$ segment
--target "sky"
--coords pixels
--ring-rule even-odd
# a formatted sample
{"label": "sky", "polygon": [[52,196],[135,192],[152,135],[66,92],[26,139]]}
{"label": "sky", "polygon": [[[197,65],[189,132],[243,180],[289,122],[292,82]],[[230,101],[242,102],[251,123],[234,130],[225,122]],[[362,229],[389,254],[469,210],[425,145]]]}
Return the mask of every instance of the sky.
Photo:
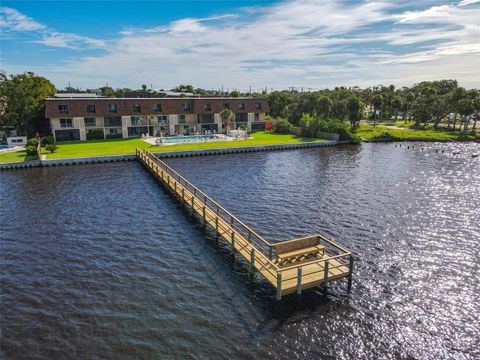
{"label": "sky", "polygon": [[0,10],[0,68],[9,74],[30,71],[48,78],[60,89],[68,85],[81,88],[96,88],[103,86],[139,88],[143,83],[156,89],[168,89],[180,84],[188,84],[208,89],[272,89],[276,90],[297,87],[316,89],[339,86],[371,86],[380,84],[406,86],[422,81],[444,79],[457,79],[462,86],[480,88],[480,0],[433,1],[429,0],[363,1],[296,0],[288,1],[64,1],[14,1],[2,0]]}

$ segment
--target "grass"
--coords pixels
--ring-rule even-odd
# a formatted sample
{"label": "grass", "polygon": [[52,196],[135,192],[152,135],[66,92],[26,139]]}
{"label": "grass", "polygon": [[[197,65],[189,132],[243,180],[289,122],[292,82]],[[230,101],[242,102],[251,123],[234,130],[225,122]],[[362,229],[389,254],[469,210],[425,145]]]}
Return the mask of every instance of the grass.
{"label": "grass", "polygon": [[31,156],[27,155],[25,150],[21,150],[21,151],[10,152],[4,153],[0,153],[0,163],[5,163],[20,162],[32,160],[36,160],[36,156]]}
{"label": "grass", "polygon": [[[57,142],[58,148],[55,153],[49,153],[42,149],[43,153],[47,155],[47,159],[68,158],[95,156],[130,154],[135,153],[135,148],[145,148],[153,152],[192,150],[197,150],[219,148],[226,148],[252,146],[282,144],[298,143],[301,142],[325,141],[326,140],[300,137],[289,134],[277,134],[269,132],[256,132],[251,135],[252,139],[241,141],[231,141],[213,142],[182,144],[166,146],[158,146],[152,145],[138,138],[132,139],[120,139],[67,142]],[[23,161],[21,154],[17,152],[8,154],[8,157],[2,157],[7,154],[0,155],[0,162],[6,162]]]}
{"label": "grass", "polygon": [[397,129],[387,128],[383,125],[378,125],[375,127],[369,124],[361,124],[356,134],[362,139],[369,140],[380,137],[387,132],[391,135],[391,138],[398,140],[415,140],[419,139],[432,140],[472,140],[479,139],[480,137],[472,135],[468,133],[461,133],[443,130],[425,129],[415,129],[411,128],[405,129]]}

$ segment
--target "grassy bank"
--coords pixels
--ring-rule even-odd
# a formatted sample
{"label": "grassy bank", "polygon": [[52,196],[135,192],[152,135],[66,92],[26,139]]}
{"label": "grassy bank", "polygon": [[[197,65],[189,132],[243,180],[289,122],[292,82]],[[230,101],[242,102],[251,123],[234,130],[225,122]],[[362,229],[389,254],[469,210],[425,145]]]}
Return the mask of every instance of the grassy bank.
{"label": "grassy bank", "polygon": [[[135,148],[144,148],[154,152],[192,150],[199,150],[219,148],[226,148],[252,146],[267,145],[286,144],[317,141],[324,141],[326,140],[300,137],[289,134],[276,134],[268,132],[256,132],[251,135],[252,139],[241,141],[231,141],[213,142],[182,144],[175,145],[159,146],[152,145],[138,138],[132,139],[121,139],[94,141],[70,142],[58,143],[58,148],[56,152],[52,154],[44,151],[47,155],[47,159],[68,158],[95,156],[113,155],[130,154],[135,153]],[[25,161],[25,152],[23,151],[23,159],[20,153],[0,154],[0,162],[4,162]]]}
{"label": "grassy bank", "polygon": [[20,151],[3,153],[0,153],[0,163],[5,163],[20,162],[32,160],[36,160],[36,156],[31,156],[27,155],[25,150]]}
{"label": "grassy bank", "polygon": [[362,139],[367,140],[386,138],[392,138],[395,140],[430,140],[432,141],[437,140],[441,141],[450,140],[454,140],[459,141],[480,139],[479,135],[475,136],[469,133],[463,133],[448,131],[444,129],[435,130],[430,128],[424,129],[415,129],[411,128],[399,129],[391,128],[384,125],[378,125],[375,127],[369,124],[361,124],[356,134]]}

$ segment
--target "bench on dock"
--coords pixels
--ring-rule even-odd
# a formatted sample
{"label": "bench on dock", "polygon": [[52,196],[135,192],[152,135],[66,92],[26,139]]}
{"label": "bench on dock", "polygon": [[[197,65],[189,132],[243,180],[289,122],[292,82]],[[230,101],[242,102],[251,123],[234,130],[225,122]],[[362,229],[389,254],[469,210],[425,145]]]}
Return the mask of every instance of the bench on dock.
{"label": "bench on dock", "polygon": [[295,239],[282,242],[277,244],[273,244],[272,246],[275,250],[276,256],[276,260],[279,265],[284,265],[291,262],[300,261],[304,259],[312,257],[316,257],[319,255],[323,255],[325,250],[324,246],[320,245],[320,240],[319,236],[313,236]]}

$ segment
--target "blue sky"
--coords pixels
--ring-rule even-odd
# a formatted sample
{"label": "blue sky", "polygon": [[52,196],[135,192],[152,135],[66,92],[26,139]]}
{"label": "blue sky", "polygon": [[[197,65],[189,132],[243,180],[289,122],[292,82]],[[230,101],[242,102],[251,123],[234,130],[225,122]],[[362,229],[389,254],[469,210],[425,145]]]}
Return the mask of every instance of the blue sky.
{"label": "blue sky", "polygon": [[279,89],[294,86],[314,89],[337,86],[369,86],[379,84],[409,85],[420,81],[454,77],[465,87],[480,87],[480,0],[439,1],[315,1],[311,0],[279,1],[111,1],[2,1],[0,12],[1,69],[9,73],[32,71],[49,78],[60,88],[70,84],[81,88],[102,86],[107,83],[113,86],[138,88],[143,83],[159,88],[170,88],[181,83],[207,88],[269,88]]}

